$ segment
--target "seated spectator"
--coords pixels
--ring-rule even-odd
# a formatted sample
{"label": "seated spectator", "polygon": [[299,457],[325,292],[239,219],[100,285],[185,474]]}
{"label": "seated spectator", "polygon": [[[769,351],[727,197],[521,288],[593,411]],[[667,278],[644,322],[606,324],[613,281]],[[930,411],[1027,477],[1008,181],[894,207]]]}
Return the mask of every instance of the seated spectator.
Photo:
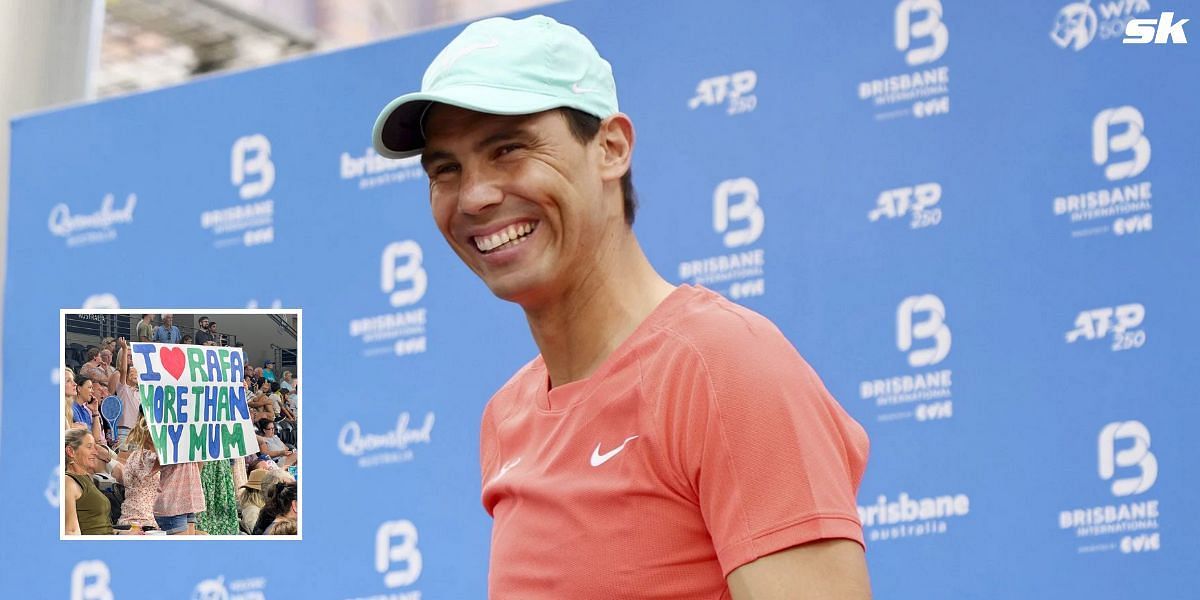
{"label": "seated spectator", "polygon": [[180,342],[182,344],[191,344],[198,343],[193,341],[192,335],[188,335],[184,334]]}
{"label": "seated spectator", "polygon": [[121,507],[121,515],[117,525],[127,525],[137,529],[146,530],[156,529],[157,524],[153,515],[160,484],[160,472],[159,461],[144,416],[138,418],[136,424],[128,436],[128,446],[131,450],[125,462],[124,474],[125,500]]}
{"label": "seated spectator", "polygon": [[280,389],[286,390],[290,392],[294,391],[294,386],[293,375],[291,371],[284,371],[280,382]]}
{"label": "seated spectator", "polygon": [[65,530],[67,535],[110,535],[114,533],[110,516],[111,502],[97,487],[91,476],[97,469],[96,445],[93,437],[89,432],[78,429],[70,429],[65,432],[64,448],[66,465],[66,476],[63,497],[64,505]]}
{"label": "seated spectator", "polygon": [[252,410],[252,418],[256,420],[262,418],[269,419],[273,422],[278,416],[276,410],[276,406],[270,396],[270,382],[263,381],[259,389],[247,402]]}
{"label": "seated spectator", "polygon": [[298,535],[298,520],[294,518],[278,518],[275,522],[273,527],[269,533],[271,535]]}
{"label": "seated spectator", "polygon": [[294,459],[290,460],[294,453],[276,434],[276,426],[274,422],[265,418],[263,418],[256,422],[256,429],[260,451],[266,454],[278,464],[294,464]]}
{"label": "seated spectator", "polygon": [[297,421],[294,410],[294,405],[290,400],[290,394],[288,390],[280,388],[278,392],[281,399],[280,407],[284,418],[290,421],[294,424]]}
{"label": "seated spectator", "polygon": [[62,376],[64,393],[63,401],[64,411],[64,430],[74,428],[78,428],[87,430],[88,426],[76,421],[75,406],[78,393],[78,385],[76,382],[76,375],[72,369],[68,367],[64,367]]}
{"label": "seated spectator", "polygon": [[263,378],[270,382],[275,383],[276,381],[276,377],[274,373],[274,362],[269,360],[265,362],[262,372]]}
{"label": "seated spectator", "polygon": [[261,509],[265,504],[266,500],[262,485],[268,473],[265,469],[256,469],[251,472],[247,481],[238,491],[237,498],[238,507],[241,514],[241,526],[247,532],[253,531]]}
{"label": "seated spectator", "polygon": [[252,534],[257,535],[269,535],[278,520],[283,519],[295,519],[298,514],[298,485],[293,481],[281,482],[267,488],[265,505],[260,511],[259,516]]}

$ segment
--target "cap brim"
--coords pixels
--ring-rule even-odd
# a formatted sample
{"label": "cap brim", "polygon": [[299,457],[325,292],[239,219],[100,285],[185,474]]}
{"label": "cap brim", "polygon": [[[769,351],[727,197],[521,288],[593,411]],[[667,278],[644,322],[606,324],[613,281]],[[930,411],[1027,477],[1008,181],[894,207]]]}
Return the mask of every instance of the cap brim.
{"label": "cap brim", "polygon": [[379,155],[394,159],[411,157],[421,153],[425,145],[421,121],[429,105],[436,102],[484,113],[502,115],[520,115],[531,114],[568,105],[562,98],[525,91],[512,90],[480,85],[461,85],[433,92],[419,92],[407,94],[394,99],[382,110],[375,123],[373,131],[373,147]]}

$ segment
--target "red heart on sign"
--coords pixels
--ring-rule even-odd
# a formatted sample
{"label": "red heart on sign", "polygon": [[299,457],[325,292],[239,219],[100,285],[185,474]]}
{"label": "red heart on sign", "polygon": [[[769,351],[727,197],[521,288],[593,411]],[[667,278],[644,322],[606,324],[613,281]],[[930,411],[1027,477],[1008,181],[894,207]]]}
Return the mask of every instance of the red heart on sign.
{"label": "red heart on sign", "polygon": [[178,348],[170,348],[160,347],[159,355],[161,364],[165,370],[175,378],[178,379],[184,370],[186,361],[185,360],[184,352]]}

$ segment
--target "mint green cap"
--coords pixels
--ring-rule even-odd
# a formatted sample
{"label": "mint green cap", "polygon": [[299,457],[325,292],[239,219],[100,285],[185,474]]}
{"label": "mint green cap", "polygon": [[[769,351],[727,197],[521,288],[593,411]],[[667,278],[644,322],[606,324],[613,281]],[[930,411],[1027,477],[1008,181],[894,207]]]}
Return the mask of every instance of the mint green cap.
{"label": "mint green cap", "polygon": [[501,115],[524,115],[562,107],[571,107],[603,119],[618,112],[616,88],[610,64],[601,57],[590,41],[577,30],[545,16],[537,15],[520,20],[490,18],[470,24],[440,52],[425,72],[420,91],[403,95],[392,100],[377,117],[373,132],[373,145],[379,155],[390,158],[403,158],[420,154],[425,144],[422,123],[426,111],[433,102],[443,103],[479,112]]}

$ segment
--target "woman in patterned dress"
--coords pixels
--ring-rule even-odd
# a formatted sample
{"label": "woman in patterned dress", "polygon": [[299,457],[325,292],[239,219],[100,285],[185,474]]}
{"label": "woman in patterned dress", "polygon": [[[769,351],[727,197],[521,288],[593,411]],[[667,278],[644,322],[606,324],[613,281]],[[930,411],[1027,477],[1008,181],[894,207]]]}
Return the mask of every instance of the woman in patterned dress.
{"label": "woman in patterned dress", "polygon": [[144,416],[139,417],[133,429],[129,432],[127,440],[128,447],[132,449],[126,460],[124,473],[125,499],[121,507],[121,516],[117,524],[135,526],[144,530],[157,528],[154,516],[154,508],[160,486],[160,471],[158,458]]}

